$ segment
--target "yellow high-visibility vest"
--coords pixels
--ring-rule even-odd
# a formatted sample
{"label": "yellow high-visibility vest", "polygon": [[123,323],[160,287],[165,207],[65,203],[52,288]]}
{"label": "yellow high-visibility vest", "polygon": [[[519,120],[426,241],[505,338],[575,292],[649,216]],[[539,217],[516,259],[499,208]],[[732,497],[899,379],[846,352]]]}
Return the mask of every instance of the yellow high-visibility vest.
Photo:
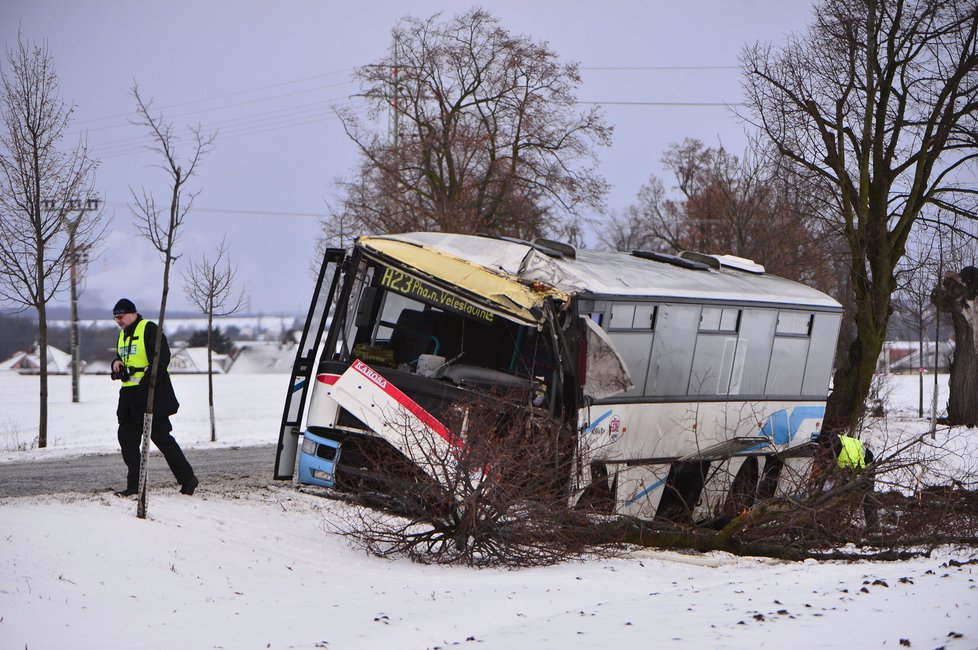
{"label": "yellow high-visibility vest", "polygon": [[865,459],[864,446],[862,441],[854,437],[843,435],[838,435],[842,445],[837,460],[838,467],[844,469],[861,469],[866,467]]}
{"label": "yellow high-visibility vest", "polygon": [[117,346],[118,356],[129,369],[131,380],[123,382],[122,386],[137,386],[150,365],[145,343],[145,329],[148,321],[142,318],[136,325],[131,337],[126,335],[125,329],[120,330]]}

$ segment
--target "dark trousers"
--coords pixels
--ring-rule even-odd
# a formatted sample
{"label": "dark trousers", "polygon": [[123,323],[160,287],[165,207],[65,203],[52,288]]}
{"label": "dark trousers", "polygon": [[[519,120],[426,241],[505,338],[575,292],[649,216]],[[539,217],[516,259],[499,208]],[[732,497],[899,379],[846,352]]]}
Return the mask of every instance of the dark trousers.
{"label": "dark trousers", "polygon": [[[117,413],[119,423],[118,438],[123,458],[128,470],[127,481],[127,489],[137,489],[139,482],[140,451],[143,427],[143,419],[146,403],[146,392],[137,387],[121,389]],[[151,434],[151,440],[162,453],[177,482],[183,485],[194,476],[194,472],[177,442],[171,434],[172,427],[168,416],[154,412]]]}

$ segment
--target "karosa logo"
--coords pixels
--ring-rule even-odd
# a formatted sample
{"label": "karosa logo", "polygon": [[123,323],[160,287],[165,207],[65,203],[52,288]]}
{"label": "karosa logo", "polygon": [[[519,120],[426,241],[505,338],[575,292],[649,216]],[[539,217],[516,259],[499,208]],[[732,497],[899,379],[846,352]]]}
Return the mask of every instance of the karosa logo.
{"label": "karosa logo", "polygon": [[353,365],[355,370],[363,375],[381,388],[386,389],[388,381],[374,370],[361,361],[357,359]]}

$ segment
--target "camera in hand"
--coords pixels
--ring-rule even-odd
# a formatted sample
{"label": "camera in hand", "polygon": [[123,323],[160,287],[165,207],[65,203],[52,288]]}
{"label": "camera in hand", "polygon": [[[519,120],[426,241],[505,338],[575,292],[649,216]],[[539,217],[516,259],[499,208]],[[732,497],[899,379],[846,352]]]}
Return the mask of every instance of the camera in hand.
{"label": "camera in hand", "polygon": [[129,381],[131,376],[128,366],[121,365],[118,370],[114,369],[111,372],[111,379],[116,380],[120,380],[124,382]]}

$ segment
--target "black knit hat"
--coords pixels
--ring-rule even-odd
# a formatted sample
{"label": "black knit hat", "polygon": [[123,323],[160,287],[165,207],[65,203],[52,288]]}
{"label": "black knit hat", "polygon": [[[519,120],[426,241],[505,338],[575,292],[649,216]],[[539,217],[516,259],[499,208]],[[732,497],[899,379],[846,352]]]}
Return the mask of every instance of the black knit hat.
{"label": "black knit hat", "polygon": [[137,312],[136,308],[133,302],[126,298],[121,298],[115,305],[112,311],[113,315],[118,315]]}

